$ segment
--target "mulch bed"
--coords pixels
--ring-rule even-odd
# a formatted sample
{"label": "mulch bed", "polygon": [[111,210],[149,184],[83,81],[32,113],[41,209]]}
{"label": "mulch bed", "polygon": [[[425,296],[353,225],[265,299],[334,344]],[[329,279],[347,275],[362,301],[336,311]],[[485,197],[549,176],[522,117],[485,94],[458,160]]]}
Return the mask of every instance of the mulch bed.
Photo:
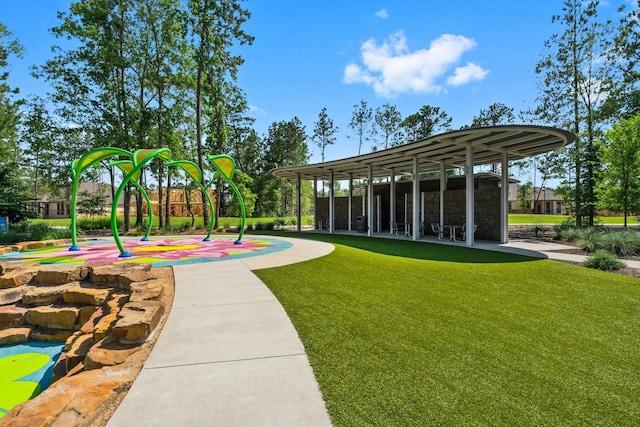
{"label": "mulch bed", "polygon": [[[555,251],[553,252],[589,256],[589,252],[585,251],[580,248],[575,246],[575,243],[561,240],[553,240],[553,227],[548,227],[536,234],[528,229],[530,227],[510,226],[509,231],[509,238],[538,240],[543,241],[561,244],[575,247],[572,249],[567,249]],[[613,273],[640,279],[640,269],[628,267],[611,272]],[[622,257],[620,259],[640,261],[640,256],[630,256],[628,257]],[[582,262],[566,261],[558,261],[581,266]]]}

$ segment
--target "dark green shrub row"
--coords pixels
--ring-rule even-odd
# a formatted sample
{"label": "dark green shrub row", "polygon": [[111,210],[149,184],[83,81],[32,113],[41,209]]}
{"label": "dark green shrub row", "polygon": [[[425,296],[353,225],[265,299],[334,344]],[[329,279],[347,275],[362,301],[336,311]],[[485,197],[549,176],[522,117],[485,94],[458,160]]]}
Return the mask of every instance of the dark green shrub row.
{"label": "dark green shrub row", "polygon": [[[111,229],[111,217],[95,217],[93,218],[78,218],[76,223],[77,229],[82,230],[94,230]],[[117,226],[119,229],[124,227],[124,220],[119,218],[117,220]]]}
{"label": "dark green shrub row", "polygon": [[604,250],[619,256],[630,256],[640,254],[640,233],[634,229],[609,229],[602,227],[581,228],[561,226],[554,227],[554,238],[575,242],[579,247],[588,252],[592,253],[598,250]]}
{"label": "dark green shrub row", "polygon": [[28,221],[22,221],[16,224],[12,224],[9,230],[0,234],[0,245],[7,245],[25,241],[36,241],[45,240],[64,239],[72,237],[69,228],[57,229],[46,223],[31,223]]}

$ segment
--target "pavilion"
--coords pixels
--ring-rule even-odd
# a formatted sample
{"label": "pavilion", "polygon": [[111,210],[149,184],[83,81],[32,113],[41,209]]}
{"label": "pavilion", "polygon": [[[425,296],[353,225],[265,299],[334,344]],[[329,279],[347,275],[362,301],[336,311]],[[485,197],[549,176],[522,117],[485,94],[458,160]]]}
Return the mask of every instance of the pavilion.
{"label": "pavilion", "polygon": [[[390,223],[396,223],[396,189],[398,176],[409,176],[412,181],[410,227],[414,230],[420,230],[420,175],[428,173],[439,173],[440,213],[439,224],[444,225],[445,193],[447,186],[447,170],[455,169],[464,171],[465,183],[465,203],[464,220],[468,230],[474,230],[476,224],[474,212],[475,200],[473,167],[482,165],[501,164],[501,174],[498,178],[499,196],[499,241],[505,244],[508,240],[508,162],[538,155],[558,149],[574,141],[575,134],[557,128],[531,125],[506,125],[500,126],[468,128],[444,133],[387,149],[343,159],[313,164],[277,168],[271,171],[277,177],[297,180],[297,206],[300,206],[301,180],[314,180],[314,194],[317,194],[317,180],[329,181],[329,204],[328,229],[331,234],[335,231],[335,200],[333,192],[334,182],[349,180],[349,195],[353,195],[354,179],[363,179],[367,181],[366,202],[363,211],[374,213],[374,178],[389,178]],[[367,236],[373,236],[374,224],[374,215],[370,214],[365,217]],[[352,230],[353,206],[350,196],[348,202],[348,230]],[[474,233],[466,233],[465,242],[467,246],[474,246]],[[298,230],[301,230],[301,212],[298,208],[297,217]],[[418,241],[420,233],[414,232],[412,238]]]}

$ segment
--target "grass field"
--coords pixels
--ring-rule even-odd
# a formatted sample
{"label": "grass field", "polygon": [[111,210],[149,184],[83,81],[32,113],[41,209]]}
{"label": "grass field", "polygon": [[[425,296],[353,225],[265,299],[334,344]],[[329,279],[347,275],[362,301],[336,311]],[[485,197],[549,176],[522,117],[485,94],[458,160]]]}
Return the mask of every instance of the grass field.
{"label": "grass field", "polygon": [[[564,215],[555,215],[533,214],[509,214],[508,218],[509,224],[513,225],[524,224],[559,224],[571,217]],[[598,217],[599,223],[606,225],[624,225],[624,217]],[[627,218],[628,224],[638,224],[637,218],[634,215]]]}
{"label": "grass field", "polygon": [[[524,214],[509,214],[509,224],[513,225],[530,224],[559,224],[567,220],[570,217],[562,215]],[[600,217],[599,220],[602,224],[609,225],[623,225],[623,217]],[[59,226],[69,226],[71,219],[48,219],[44,220],[38,219],[32,221],[36,222],[45,222]],[[264,224],[275,221],[279,218],[271,217],[269,218],[247,218],[247,225],[254,225],[260,222]],[[230,225],[234,227],[240,223],[240,219],[223,217],[219,221],[222,226]],[[171,217],[171,225],[178,226],[185,222],[190,222],[190,218],[180,217]],[[313,216],[303,216],[301,225],[305,226],[313,224]],[[196,217],[196,228],[203,228],[203,217]],[[638,224],[636,217],[628,217],[628,224]],[[284,219],[290,223],[296,219],[292,217],[287,217]],[[158,225],[157,215],[154,219],[154,226]]]}
{"label": "grass field", "polygon": [[405,241],[322,234],[287,233],[291,236],[331,241],[337,249],[327,256],[299,264],[256,271],[284,306],[303,341],[335,426],[375,425],[386,426],[461,425],[640,425],[640,282],[635,279],[556,262],[474,249]]}

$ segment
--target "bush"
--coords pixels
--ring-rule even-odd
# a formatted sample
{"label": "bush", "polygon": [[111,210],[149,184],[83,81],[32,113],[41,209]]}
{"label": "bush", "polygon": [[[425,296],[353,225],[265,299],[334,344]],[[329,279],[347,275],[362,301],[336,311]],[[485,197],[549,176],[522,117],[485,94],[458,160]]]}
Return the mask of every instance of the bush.
{"label": "bush", "polygon": [[597,250],[594,254],[590,255],[583,263],[585,267],[597,269],[604,271],[614,271],[625,267],[627,265],[617,258],[615,254],[602,250]]}
{"label": "bush", "polygon": [[[111,217],[95,217],[93,218],[79,218],[76,223],[77,228],[83,230],[92,230],[111,229]],[[118,228],[124,228],[124,219],[118,218],[116,222]]]}
{"label": "bush", "polygon": [[595,228],[586,228],[577,230],[575,240],[578,246],[582,249],[588,252],[593,252],[597,249],[601,247],[602,232]]}
{"label": "bush", "polygon": [[601,248],[622,257],[634,255],[640,252],[640,235],[635,231],[630,230],[614,230],[608,233],[603,234],[601,241]]}
{"label": "bush", "polygon": [[7,232],[0,233],[0,244],[5,245],[26,241],[36,241],[71,238],[71,233],[68,228],[61,229],[57,229],[46,223],[30,223],[27,221],[22,221],[18,223],[13,224]]}
{"label": "bush", "polygon": [[537,224],[535,224],[529,228],[529,231],[533,233],[534,233],[535,237],[538,237],[540,233],[542,233],[546,231],[547,229],[544,227]]}

